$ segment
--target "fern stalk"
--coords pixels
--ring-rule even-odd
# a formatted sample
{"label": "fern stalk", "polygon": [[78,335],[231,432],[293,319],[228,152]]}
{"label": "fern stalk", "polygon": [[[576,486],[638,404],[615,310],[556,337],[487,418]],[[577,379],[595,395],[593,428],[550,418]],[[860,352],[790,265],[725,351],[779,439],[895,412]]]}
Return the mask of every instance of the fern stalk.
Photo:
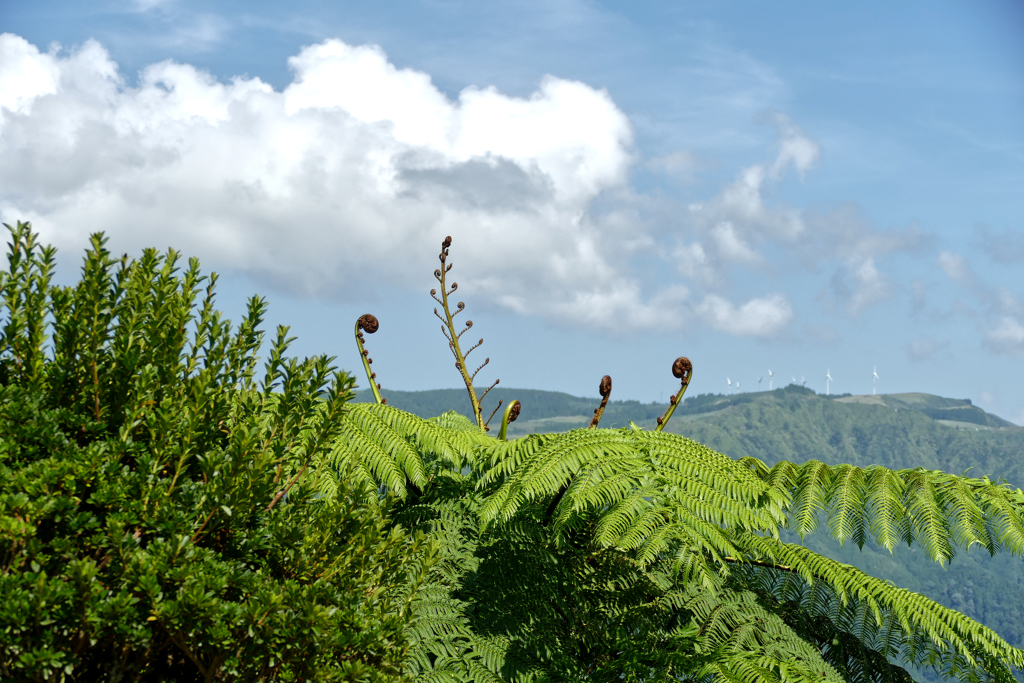
{"label": "fern stalk", "polygon": [[487,431],[487,425],[482,416],[481,403],[486,394],[501,380],[496,380],[481,397],[477,397],[473,382],[476,374],[489,363],[489,357],[471,374],[468,370],[466,360],[470,353],[484,343],[482,338],[473,346],[464,353],[459,343],[461,336],[473,326],[472,320],[467,320],[463,330],[456,332],[454,318],[465,309],[465,302],[458,302],[456,311],[452,314],[448,297],[457,290],[458,285],[455,281],[448,287],[446,281],[447,272],[451,270],[453,264],[446,263],[452,239],[449,235],[442,243],[442,250],[439,256],[442,268],[434,270],[434,275],[441,285],[441,299],[436,298],[437,290],[431,289],[431,296],[442,305],[444,313],[443,319],[435,307],[434,313],[444,324],[442,331],[449,343],[449,347],[456,359],[456,367],[459,371],[467,388],[477,424],[481,430]]}

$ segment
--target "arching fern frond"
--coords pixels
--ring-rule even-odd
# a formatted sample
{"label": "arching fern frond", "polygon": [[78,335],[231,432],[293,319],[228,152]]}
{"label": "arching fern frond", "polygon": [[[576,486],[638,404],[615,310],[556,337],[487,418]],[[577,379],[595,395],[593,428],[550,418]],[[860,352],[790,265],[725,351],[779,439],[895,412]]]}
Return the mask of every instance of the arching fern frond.
{"label": "arching fern frond", "polygon": [[925,597],[868,575],[855,568],[815,553],[804,547],[752,534],[741,534],[736,542],[748,550],[748,560],[765,571],[783,573],[784,581],[769,592],[778,597],[799,603],[818,617],[827,616],[838,630],[856,635],[863,644],[887,657],[901,656],[911,664],[932,666],[944,677],[980,683],[991,677],[1008,683],[1014,680],[1009,667],[1024,668],[1024,652],[1009,645],[993,631],[956,611],[945,607]]}
{"label": "arching fern frond", "polygon": [[759,594],[761,604],[776,613],[802,638],[816,648],[824,659],[849,683],[911,683],[912,677],[904,668],[889,660],[900,660],[901,630],[891,626],[894,617],[890,614],[881,626],[876,622],[864,601],[849,603],[844,607],[836,600],[834,591],[824,582],[809,584],[786,571],[775,570],[756,565],[747,565],[736,569],[730,576],[730,584]]}
{"label": "arching fern frond", "polygon": [[330,494],[330,473],[348,469],[377,487],[382,486],[403,498],[410,484],[421,490],[428,484],[428,468],[458,470],[470,461],[484,436],[478,431],[455,429],[382,404],[366,403],[348,404],[339,422],[339,433],[329,454],[321,460],[319,481],[322,493]]}
{"label": "arching fern frond", "polygon": [[748,529],[776,535],[786,499],[748,469],[723,455],[678,435],[632,429],[611,430],[583,429],[556,435],[535,436],[489,446],[490,467],[477,486],[482,491],[497,483],[481,509],[482,520],[486,523],[506,523],[529,505],[548,502],[546,520],[556,532],[587,511],[599,512],[592,539],[600,547],[614,547],[634,552],[635,559],[646,564],[667,553],[676,557],[677,566],[694,579],[706,582],[725,565],[724,557],[743,554],[731,540],[729,529]]}
{"label": "arching fern frond", "polygon": [[793,681],[826,681],[838,683],[844,680],[837,670],[823,658],[820,651],[805,640],[777,614],[765,608],[757,594],[749,591],[721,587],[717,590],[698,589],[692,586],[683,591],[682,608],[690,613],[693,624],[697,626],[699,635],[693,646],[697,653],[709,655],[703,666],[687,675],[691,680],[730,683],[737,680],[770,682]]}
{"label": "arching fern frond", "polygon": [[[592,485],[610,478],[619,482],[623,492],[632,486],[622,480],[649,469],[636,448],[635,438],[623,430],[578,429],[566,433],[535,438],[520,439],[492,449],[492,457],[498,470],[512,472],[501,486],[491,494],[481,510],[481,516],[485,523],[497,520],[506,521],[515,516],[522,507],[542,497],[554,496],[577,477],[583,477]],[[484,474],[483,482],[497,479],[498,475]]]}
{"label": "arching fern frond", "polygon": [[985,478],[973,479],[924,468],[892,470],[878,466],[859,468],[849,465],[833,467],[814,460],[798,465],[784,461],[770,469],[750,457],[740,461],[784,499],[792,529],[803,537],[815,530],[822,515],[826,516],[829,534],[841,542],[851,540],[861,547],[870,538],[891,551],[900,541],[909,545],[918,541],[933,560],[948,562],[959,549],[979,544],[991,554],[1005,550],[1017,555],[1024,555],[1024,492]]}

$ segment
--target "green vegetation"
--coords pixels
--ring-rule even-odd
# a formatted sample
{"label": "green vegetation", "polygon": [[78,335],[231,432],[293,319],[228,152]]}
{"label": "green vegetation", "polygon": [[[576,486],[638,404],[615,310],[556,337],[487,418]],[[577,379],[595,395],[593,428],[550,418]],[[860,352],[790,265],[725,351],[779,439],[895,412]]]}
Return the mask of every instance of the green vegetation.
{"label": "green vegetation", "polygon": [[[471,410],[425,419],[392,405],[371,367],[365,338],[383,326],[367,313],[354,328],[374,400],[350,403],[352,379],[332,369],[330,358],[286,359],[287,329],[278,329],[260,382],[255,371],[263,302],[255,299],[236,333],[213,309],[213,277],[204,281],[194,261],[179,275],[174,252],[114,261],[95,236],[78,286],[51,287],[53,251],[37,247],[27,225],[13,232],[9,271],[0,282],[0,468],[0,619],[2,675],[13,680],[111,680],[722,681],[909,681],[906,666],[928,667],[946,679],[1010,682],[1024,655],[995,632],[954,610],[787,539],[822,536],[861,547],[909,545],[940,564],[976,545],[989,553],[1024,554],[1024,493],[999,483],[926,469],[729,457],[671,431],[698,426],[694,405],[727,412],[712,396],[681,403],[694,369],[684,357],[671,364],[680,392],[638,426],[610,398],[611,378],[601,380],[602,405],[589,404],[581,429],[513,438],[526,391],[503,397],[489,414],[481,405],[492,388],[476,391],[466,358],[481,342],[463,351],[455,317],[448,298],[458,287],[447,283],[449,238],[441,247],[442,319]],[[806,397],[788,392],[780,409],[795,414]],[[735,401],[741,416],[753,426],[756,401]],[[503,404],[500,430],[488,431]]]}
{"label": "green vegetation", "polygon": [[194,259],[181,271],[176,253],[145,252],[139,260],[113,259],[95,235],[76,287],[52,287],[53,250],[38,248],[26,224],[13,229],[8,272],[0,276],[0,675],[4,681],[115,681],[276,680],[399,681],[408,645],[411,591],[436,552],[423,538],[413,539],[388,520],[390,509],[343,479],[331,500],[320,499],[302,472],[333,444],[353,379],[331,369],[329,358],[286,359],[287,329],[279,329],[261,377],[256,374],[264,302],[255,298],[234,333],[212,306],[215,277],[203,278]]}
{"label": "green vegetation", "polygon": [[[970,401],[920,394],[826,397],[794,384],[771,392],[753,392],[733,395],[705,394],[684,400],[666,430],[683,435],[734,458],[753,457],[773,466],[784,460],[803,462],[814,459],[833,465],[848,463],[864,468],[876,463],[896,470],[921,466],[954,474],[981,473],[1018,485],[1024,482],[1024,429],[971,405]],[[939,565],[915,548],[899,547],[892,553],[869,542],[861,550],[854,544],[839,545],[827,537],[812,535],[805,540],[808,548],[932,598],[987,625],[1017,647],[1024,647],[1024,570],[1019,559],[1004,554],[991,557],[978,549],[959,555],[949,565]],[[498,399],[513,394],[522,397],[525,407],[514,435],[526,431],[566,431],[586,424],[597,400],[544,391],[496,389]],[[455,389],[417,392],[385,391],[392,405],[424,416],[460,408],[466,394]],[[652,427],[667,405],[613,400],[605,410],[606,421]],[[955,410],[958,421],[943,419]],[[355,401],[365,400],[365,392],[357,392]]]}

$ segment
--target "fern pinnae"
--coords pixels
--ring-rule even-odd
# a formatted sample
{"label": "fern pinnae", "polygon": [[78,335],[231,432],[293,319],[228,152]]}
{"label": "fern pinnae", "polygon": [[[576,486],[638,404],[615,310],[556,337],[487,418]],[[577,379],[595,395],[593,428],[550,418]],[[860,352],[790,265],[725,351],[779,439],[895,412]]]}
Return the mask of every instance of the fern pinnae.
{"label": "fern pinnae", "polygon": [[647,442],[645,449],[652,458],[660,473],[669,481],[677,484],[686,481],[701,481],[719,490],[721,494],[751,506],[760,506],[778,522],[782,522],[782,508],[788,501],[781,491],[770,488],[747,468],[719,453],[682,437],[662,433]]}
{"label": "fern pinnae", "polygon": [[811,460],[801,465],[795,494],[792,501],[792,513],[791,517],[793,529],[802,539],[816,529],[819,522],[820,514],[827,509],[828,501],[828,493],[831,488],[832,474],[831,468],[826,464],[816,460]]}
{"label": "fern pinnae", "polygon": [[1019,498],[1019,489],[1013,494],[1006,492],[1002,495],[995,495],[987,498],[984,503],[989,528],[993,530],[999,543],[999,548],[1004,548],[1019,556],[1024,555],[1024,511],[1024,503],[1019,500],[1011,500],[1011,496]]}
{"label": "fern pinnae", "polygon": [[828,507],[827,524],[830,534],[843,545],[845,541],[852,538],[858,547],[862,547],[866,539],[865,529],[866,523],[865,506],[864,471],[860,468],[844,464],[836,467],[832,472],[831,487],[827,494]]}
{"label": "fern pinnae", "polygon": [[931,559],[941,562],[948,562],[956,552],[950,542],[950,529],[946,514],[933,481],[932,472],[920,468],[908,471],[905,476],[907,501],[907,513],[916,533],[917,538],[922,544]]}
{"label": "fern pinnae", "polygon": [[564,491],[564,500],[569,502],[573,510],[612,505],[617,500],[635,490],[643,478],[650,473],[650,465],[643,459],[638,457],[635,451],[627,445],[622,448],[601,450],[596,452],[591,447],[582,451],[583,461]]}
{"label": "fern pinnae", "polygon": [[[1019,489],[1011,489],[1005,484],[993,484],[986,479],[982,480],[969,480],[969,487],[977,499],[984,518],[984,534],[979,534],[981,544],[993,550],[1005,550],[1017,556],[1024,556],[1024,493]],[[952,475],[942,475],[952,480]]]}
{"label": "fern pinnae", "polygon": [[[593,535],[596,542],[604,546],[632,547],[633,542],[625,538],[630,531],[639,528],[650,531],[666,522],[666,513],[656,500],[660,492],[656,484],[649,481],[639,485],[615,502],[600,516],[595,525]],[[643,532],[633,531],[632,536],[639,540]]]}
{"label": "fern pinnae", "polygon": [[883,467],[874,466],[867,468],[865,479],[867,491],[866,500],[866,512],[869,518],[867,526],[877,543],[891,552],[906,534],[903,529],[906,525],[906,509],[903,502],[905,486],[902,478],[894,471]]}
{"label": "fern pinnae", "polygon": [[426,420],[416,415],[388,406],[382,406],[371,404],[360,404],[367,411],[389,426],[395,433],[414,441],[422,454],[432,456],[439,461],[447,468],[458,471],[471,459],[483,435],[476,429],[466,431],[447,429],[430,420]]}
{"label": "fern pinnae", "polygon": [[[399,412],[383,405],[365,404],[355,404],[348,414],[346,422],[362,432],[367,440],[372,440],[387,457],[391,458],[414,486],[423,489],[427,483],[425,465],[419,452],[410,446],[406,439],[407,433],[396,431],[395,426],[409,426]],[[409,418],[420,419],[406,414]]]}
{"label": "fern pinnae", "polygon": [[320,465],[335,469],[347,463],[356,462],[363,466],[356,471],[369,473],[370,480],[376,485],[382,485],[403,498],[406,494],[406,475],[398,466],[390,452],[384,448],[374,439],[370,438],[351,423],[346,422],[331,451]]}
{"label": "fern pinnae", "polygon": [[984,512],[975,500],[975,495],[969,480],[957,477],[951,477],[939,482],[939,486],[944,504],[944,508],[949,520],[954,545],[968,550],[974,544],[982,545],[991,556],[1000,550],[993,542],[993,537],[987,528]]}
{"label": "fern pinnae", "polygon": [[555,436],[541,444],[529,460],[525,460],[491,498],[481,511],[482,518],[488,521],[498,516],[506,520],[512,517],[522,504],[539,496],[553,495],[577,473],[585,463],[598,457],[627,454],[630,449],[630,439],[615,431],[579,429]]}

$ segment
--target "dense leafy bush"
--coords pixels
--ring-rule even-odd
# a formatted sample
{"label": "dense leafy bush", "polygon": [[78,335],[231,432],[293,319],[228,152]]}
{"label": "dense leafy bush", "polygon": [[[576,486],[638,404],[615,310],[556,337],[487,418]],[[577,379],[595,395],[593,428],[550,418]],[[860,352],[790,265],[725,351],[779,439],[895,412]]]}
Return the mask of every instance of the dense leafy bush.
{"label": "dense leafy bush", "polygon": [[19,223],[12,231],[8,271],[0,276],[0,676],[4,680],[98,680],[125,681],[262,680],[387,681],[401,678],[415,586],[433,560],[435,549],[421,538],[410,537],[388,521],[389,507],[341,477],[329,501],[315,493],[310,465],[332,445],[354,381],[324,358],[287,359],[287,327],[278,330],[261,378],[257,374],[264,300],[251,299],[246,317],[234,331],[214,308],[215,276],[203,277],[195,259],[181,270],[176,252],[146,251],[139,260],[111,258],[101,237],[93,236],[78,285],[53,286],[54,250],[38,247],[28,225]]}

